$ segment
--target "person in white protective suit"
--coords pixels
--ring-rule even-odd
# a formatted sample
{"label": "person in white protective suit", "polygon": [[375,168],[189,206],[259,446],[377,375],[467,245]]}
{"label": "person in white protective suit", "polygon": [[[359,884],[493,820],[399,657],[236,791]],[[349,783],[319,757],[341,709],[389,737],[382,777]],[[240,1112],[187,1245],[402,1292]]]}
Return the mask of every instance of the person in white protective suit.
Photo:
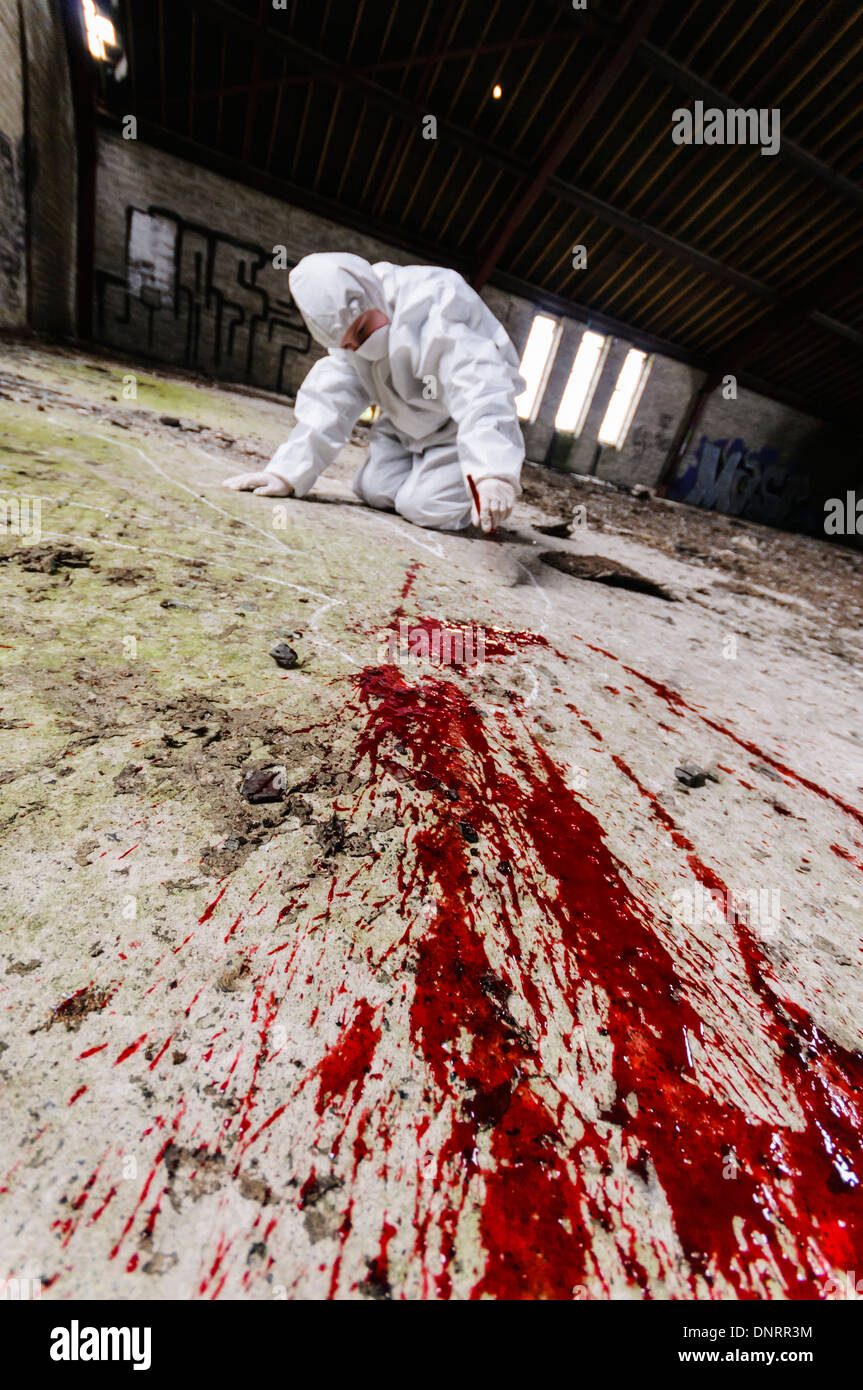
{"label": "person in white protective suit", "polygon": [[[313,366],[298,392],[295,405],[296,424],[288,440],[277,449],[265,472],[245,473],[227,480],[226,486],[266,496],[305,496],[349,439],[356,420],[372,402],[382,413],[371,429],[369,454],[356,475],[353,489],[368,506],[390,510],[423,527],[456,531],[473,523],[488,532],[508,518],[519,491],[524,449],[514,401],[523,388],[517,355],[502,325],[459,273],[444,268],[368,262],[350,253],[317,253],[303,258],[290,273],[290,290],[314,340],[328,349],[328,355]],[[480,507],[472,500],[471,478]]]}

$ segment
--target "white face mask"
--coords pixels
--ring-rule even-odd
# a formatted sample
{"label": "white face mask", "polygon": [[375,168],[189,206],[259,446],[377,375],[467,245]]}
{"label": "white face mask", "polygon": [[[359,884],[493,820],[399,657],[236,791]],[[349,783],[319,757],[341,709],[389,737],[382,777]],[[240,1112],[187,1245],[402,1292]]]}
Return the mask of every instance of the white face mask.
{"label": "white face mask", "polygon": [[386,324],[372,333],[355,351],[357,356],[369,361],[378,361],[387,356],[390,324]]}

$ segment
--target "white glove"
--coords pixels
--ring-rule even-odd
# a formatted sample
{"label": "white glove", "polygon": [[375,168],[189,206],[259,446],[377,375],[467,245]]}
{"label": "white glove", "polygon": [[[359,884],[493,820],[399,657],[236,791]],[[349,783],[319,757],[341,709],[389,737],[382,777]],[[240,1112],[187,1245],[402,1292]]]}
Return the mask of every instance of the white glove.
{"label": "white glove", "polygon": [[223,485],[233,490],[246,490],[253,491],[256,495],[280,497],[292,496],[294,491],[293,486],[278,475],[267,471],[236,475],[223,481]]}
{"label": "white glove", "polygon": [[492,531],[509,517],[515,502],[516,494],[511,484],[501,479],[491,477],[478,480],[475,484],[480,502],[479,515],[475,503],[472,508],[471,518],[473,525],[479,525],[484,532]]}

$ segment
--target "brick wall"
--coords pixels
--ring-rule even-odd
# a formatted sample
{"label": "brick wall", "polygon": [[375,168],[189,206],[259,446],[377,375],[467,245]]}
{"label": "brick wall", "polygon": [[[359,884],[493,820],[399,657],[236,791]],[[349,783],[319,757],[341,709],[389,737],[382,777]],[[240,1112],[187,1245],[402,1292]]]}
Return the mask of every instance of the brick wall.
{"label": "brick wall", "polygon": [[29,119],[31,326],[39,331],[59,335],[73,334],[75,325],[76,231],[77,166],[73,108],[64,34],[59,14],[59,0],[25,0],[28,69]]}
{"label": "brick wall", "polygon": [[[288,271],[301,257],[313,251],[348,250],[375,262],[414,263],[417,258],[384,243],[235,183],[134,140],[102,133],[99,144],[94,303],[94,333],[103,343],[218,376],[293,394],[322,350],[312,341],[289,293]],[[514,321],[517,333],[532,320],[530,308],[493,289],[484,297],[504,324]],[[285,247],[284,267],[274,267],[275,247]]]}
{"label": "brick wall", "polygon": [[64,39],[56,0],[29,0],[19,9],[18,0],[0,0],[0,327],[11,329],[28,327],[65,336],[74,330],[76,167],[73,113]]}
{"label": "brick wall", "polygon": [[[310,251],[348,249],[369,259],[410,263],[414,256],[135,141],[104,131],[99,140],[94,330],[99,340],[128,352],[293,394],[321,351],[312,343],[289,293],[288,268]],[[800,470],[826,451],[846,469],[849,454],[818,421],[753,393],[741,391],[736,402],[714,395],[677,474],[677,496],[783,524],[803,525],[802,512],[811,520],[814,495],[800,508]],[[596,435],[630,343],[612,338],[584,427],[579,438],[554,437],[554,418],[586,323],[567,318],[536,421],[524,426],[528,458],[544,462],[553,443],[554,465],[618,482],[654,484],[664,467],[678,427],[704,375],[700,371],[658,355],[652,359],[649,377],[623,448],[599,447]],[[531,303],[489,286],[482,294],[522,352],[536,309]],[[273,249],[284,245],[287,269],[273,268]]]}
{"label": "brick wall", "polygon": [[669,488],[669,497],[789,529],[823,535],[825,501],[859,485],[863,475],[858,444],[843,437],[813,417],[741,388],[737,400],[727,400],[717,391],[709,399]]}
{"label": "brick wall", "polygon": [[0,328],[16,328],[26,325],[26,264],[24,158],[24,102],[18,0],[0,0],[0,134]]}

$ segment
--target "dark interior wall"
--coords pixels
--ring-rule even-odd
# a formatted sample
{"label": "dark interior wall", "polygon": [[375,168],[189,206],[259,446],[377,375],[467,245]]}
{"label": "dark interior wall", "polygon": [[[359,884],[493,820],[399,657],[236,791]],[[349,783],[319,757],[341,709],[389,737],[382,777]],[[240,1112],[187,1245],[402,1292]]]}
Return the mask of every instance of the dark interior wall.
{"label": "dark interior wall", "polygon": [[0,0],[0,164],[0,328],[12,329],[27,326],[26,218],[25,211],[24,87],[21,54],[22,35],[18,0]]}
{"label": "dark interior wall", "polygon": [[[93,337],[124,351],[293,394],[318,354],[290,298],[286,270],[273,266],[273,246],[285,246],[287,267],[311,250],[349,248],[369,257],[405,263],[419,258],[145,145],[102,130],[98,136],[95,248],[86,265],[93,267]],[[75,0],[0,0],[0,329],[32,328],[62,336],[76,332],[77,170],[74,112],[62,20],[62,6]],[[816,419],[742,388],[733,402],[714,392],[670,484],[672,497],[796,529],[819,530],[824,498],[860,484],[859,448]],[[612,340],[581,437],[554,443],[557,466],[617,482],[654,484],[666,466],[673,440],[704,374],[658,354],[623,449],[597,448],[596,433],[629,342],[619,337]],[[554,438],[554,418],[585,323],[567,318],[537,418],[524,429],[528,458],[542,463]],[[483,294],[521,352],[536,310],[528,301],[489,285]]]}
{"label": "dark interior wall", "polygon": [[58,0],[0,0],[0,263],[0,328],[30,328],[62,336],[74,333],[74,311],[76,238],[76,152],[71,89]]}
{"label": "dark interior wall", "polygon": [[31,326],[38,331],[59,335],[72,334],[75,330],[77,164],[72,95],[59,0],[26,0],[24,7],[28,72],[28,150],[31,296]]}
{"label": "dark interior wall", "polygon": [[[863,466],[859,442],[815,418],[749,391],[739,390],[737,400],[726,400],[718,390],[711,396],[669,484],[668,495],[673,499],[791,530],[823,536],[827,502],[856,487],[862,498]],[[861,544],[863,538],[855,532],[846,537],[851,544]]]}
{"label": "dark interior wall", "polygon": [[[99,133],[93,333],[103,343],[132,354],[294,394],[321,351],[311,340],[289,294],[288,269],[311,251],[347,249],[371,259],[408,263],[417,257],[144,144],[104,129]],[[823,531],[824,501],[854,469],[853,450],[821,421],[743,388],[731,402],[714,391],[671,483],[672,497],[793,529]],[[557,465],[614,482],[655,484],[666,466],[675,438],[704,373],[657,354],[623,448],[598,447],[595,437],[630,343],[621,337],[612,339],[581,436],[554,448]],[[543,463],[554,437],[554,419],[586,322],[567,318],[536,420],[524,426],[528,459]],[[527,301],[489,285],[482,293],[521,353],[537,309]],[[285,247],[284,268],[273,267],[273,249]]]}
{"label": "dark interior wall", "polygon": [[[320,354],[291,298],[288,270],[303,256],[313,251],[350,250],[370,260],[408,264],[419,259],[371,236],[360,234],[137,141],[102,131],[99,139],[93,320],[95,338],[123,351],[293,395]],[[530,306],[490,287],[483,295],[520,349],[533,318]],[[273,264],[276,247],[285,248],[279,264]]]}

